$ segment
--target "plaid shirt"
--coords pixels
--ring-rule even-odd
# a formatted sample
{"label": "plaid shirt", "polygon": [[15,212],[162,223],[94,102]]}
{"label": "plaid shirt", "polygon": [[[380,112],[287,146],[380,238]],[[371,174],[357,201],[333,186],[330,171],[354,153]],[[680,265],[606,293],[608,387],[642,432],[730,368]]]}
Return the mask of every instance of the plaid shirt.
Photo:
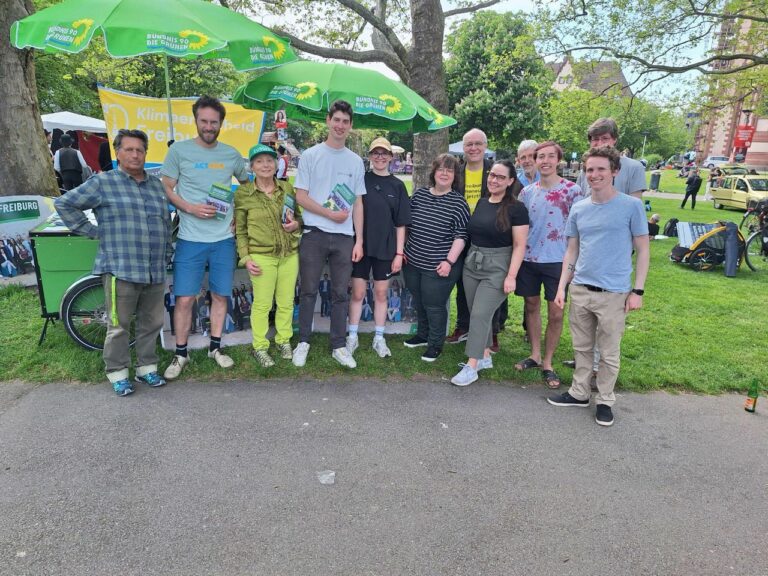
{"label": "plaid shirt", "polygon": [[[120,280],[145,284],[155,284],[165,282],[166,266],[172,255],[169,212],[163,185],[159,179],[145,173],[145,179],[140,182],[118,169],[98,174],[55,200],[55,207],[62,220],[72,232],[99,240],[99,246],[93,269],[94,274],[111,273]],[[89,208],[94,211],[99,226],[94,226],[83,212]]]}

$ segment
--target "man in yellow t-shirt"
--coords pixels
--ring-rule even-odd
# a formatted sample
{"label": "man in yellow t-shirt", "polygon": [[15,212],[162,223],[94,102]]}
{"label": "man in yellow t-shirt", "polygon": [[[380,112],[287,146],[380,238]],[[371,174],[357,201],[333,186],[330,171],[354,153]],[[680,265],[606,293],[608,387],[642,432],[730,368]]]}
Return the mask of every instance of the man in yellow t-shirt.
{"label": "man in yellow t-shirt", "polygon": [[[487,185],[487,174],[492,164],[490,160],[486,161],[485,156],[487,148],[487,137],[481,129],[473,128],[465,134],[462,141],[464,155],[463,176],[459,191],[463,194],[469,205],[470,212],[473,212],[479,199],[488,194]],[[470,315],[462,282],[460,278],[457,284],[456,302],[457,308],[457,317],[455,329],[451,335],[446,338],[446,343],[457,343],[465,341],[468,335]],[[496,336],[496,330],[494,330],[494,348],[498,348]],[[464,254],[468,251],[469,243]]]}

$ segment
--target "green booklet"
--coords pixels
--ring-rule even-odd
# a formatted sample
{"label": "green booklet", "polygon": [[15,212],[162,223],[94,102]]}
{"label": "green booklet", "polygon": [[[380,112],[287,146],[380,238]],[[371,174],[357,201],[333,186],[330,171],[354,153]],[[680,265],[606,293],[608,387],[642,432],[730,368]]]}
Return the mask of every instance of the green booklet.
{"label": "green booklet", "polygon": [[296,203],[296,199],[294,195],[290,194],[285,194],[284,198],[284,202],[282,210],[282,222],[285,224],[291,221],[295,220]]}
{"label": "green booklet", "polygon": [[323,206],[334,211],[351,211],[357,196],[345,183],[338,183],[331,191],[328,198]]}
{"label": "green booklet", "polygon": [[206,204],[213,206],[216,208],[215,218],[219,220],[225,220],[231,208],[234,195],[231,186],[227,186],[219,183],[213,183],[206,198]]}

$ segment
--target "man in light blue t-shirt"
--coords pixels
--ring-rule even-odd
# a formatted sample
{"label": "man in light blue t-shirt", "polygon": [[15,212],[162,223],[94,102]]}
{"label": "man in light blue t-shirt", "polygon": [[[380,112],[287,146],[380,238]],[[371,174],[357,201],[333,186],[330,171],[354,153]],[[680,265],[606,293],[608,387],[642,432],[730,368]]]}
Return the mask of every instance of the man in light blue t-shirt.
{"label": "man in light blue t-shirt", "polygon": [[[615,402],[614,388],[619,372],[621,339],[624,332],[626,313],[642,307],[645,283],[649,266],[648,226],[642,201],[618,192],[612,183],[620,167],[620,155],[613,147],[592,148],[584,157],[585,172],[592,190],[591,197],[573,205],[566,224],[567,248],[563,259],[562,272],[554,303],[561,309],[565,306],[565,287],[570,283],[570,301],[569,319],[576,364],[571,386],[568,392],[548,398],[548,402],[556,406],[588,407],[590,402],[593,350],[598,344],[601,355],[597,378],[596,423],[608,427],[614,423],[612,407]],[[636,269],[632,283],[632,249],[636,252]]]}
{"label": "man in light blue t-shirt", "polygon": [[192,107],[198,133],[196,138],[174,143],[170,148],[160,171],[168,200],[177,208],[180,224],[174,262],[174,284],[176,299],[173,324],[176,332],[176,350],[173,360],[165,372],[166,379],[171,380],[179,376],[188,362],[187,341],[191,326],[193,305],[201,288],[206,265],[209,271],[209,287],[211,294],[209,355],[222,369],[233,366],[232,359],[221,352],[221,338],[227,313],[228,300],[232,292],[233,275],[236,262],[235,242],[232,230],[233,215],[231,186],[232,176],[242,183],[247,181],[246,163],[236,149],[217,140],[227,109],[216,99],[204,95],[196,101]]}
{"label": "man in light blue t-shirt", "polygon": [[293,353],[293,364],[300,367],[305,365],[309,347],[315,305],[321,275],[327,260],[331,286],[330,338],[333,358],[345,367],[356,368],[356,363],[346,346],[346,327],[349,300],[348,289],[353,263],[359,261],[363,255],[363,210],[362,195],[366,194],[362,159],[344,146],[352,126],[352,109],[349,103],[339,100],[330,106],[326,119],[328,138],[303,153],[294,184],[297,202],[303,210],[304,229],[299,250],[300,268],[299,343]]}

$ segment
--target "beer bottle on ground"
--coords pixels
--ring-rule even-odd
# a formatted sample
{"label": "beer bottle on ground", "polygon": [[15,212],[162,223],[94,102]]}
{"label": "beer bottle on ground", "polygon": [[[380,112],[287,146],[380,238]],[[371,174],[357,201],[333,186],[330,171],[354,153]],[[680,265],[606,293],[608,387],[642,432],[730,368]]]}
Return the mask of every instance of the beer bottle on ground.
{"label": "beer bottle on ground", "polygon": [[747,399],[746,398],[744,409],[748,412],[754,413],[756,411],[756,407],[759,390],[758,380],[754,378],[748,390]]}

